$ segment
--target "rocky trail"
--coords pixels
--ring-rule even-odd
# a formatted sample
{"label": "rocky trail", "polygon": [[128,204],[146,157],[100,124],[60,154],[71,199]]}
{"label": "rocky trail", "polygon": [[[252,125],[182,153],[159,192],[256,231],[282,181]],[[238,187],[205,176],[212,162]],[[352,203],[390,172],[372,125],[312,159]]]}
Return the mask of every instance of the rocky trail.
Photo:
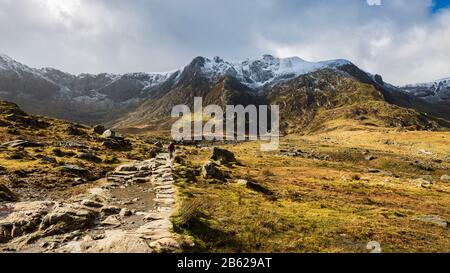
{"label": "rocky trail", "polygon": [[12,252],[127,252],[138,253],[161,252],[170,252],[178,250],[180,238],[172,232],[172,225],[170,217],[175,207],[175,188],[173,184],[172,167],[168,154],[162,153],[149,160],[135,162],[119,166],[105,178],[97,181],[95,186],[91,188],[85,193],[63,201],[42,201],[10,203],[0,208],[0,247],[3,251]]}

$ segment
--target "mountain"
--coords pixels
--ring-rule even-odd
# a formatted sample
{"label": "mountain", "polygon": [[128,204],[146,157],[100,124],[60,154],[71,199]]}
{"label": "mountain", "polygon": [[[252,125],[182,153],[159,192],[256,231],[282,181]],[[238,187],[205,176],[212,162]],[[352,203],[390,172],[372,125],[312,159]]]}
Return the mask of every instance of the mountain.
{"label": "mountain", "polygon": [[[298,131],[312,126],[313,122],[323,111],[353,105],[357,102],[361,105],[374,101],[381,102],[385,111],[394,113],[403,118],[401,122],[386,119],[366,109],[367,115],[383,120],[379,126],[400,126],[424,129],[436,128],[436,123],[427,123],[429,118],[418,112],[429,113],[437,117],[450,119],[448,108],[442,107],[440,102],[428,100],[416,95],[406,88],[396,87],[384,82],[381,76],[369,74],[347,60],[334,60],[318,62],[309,62],[297,57],[285,58],[277,58],[269,55],[237,62],[229,62],[217,57],[212,58],[196,57],[186,67],[166,73],[90,74],[73,75],[52,68],[34,69],[19,63],[5,55],[0,55],[0,98],[17,102],[25,111],[90,124],[101,123],[121,129],[134,130],[150,130],[171,128],[170,111],[175,104],[186,104],[192,106],[194,97],[202,96],[204,104],[217,104],[223,106],[230,104],[263,104],[276,103],[281,105],[282,118],[290,117],[301,122],[289,122],[294,127],[286,125],[287,130]],[[369,98],[362,95],[367,88],[371,89]],[[396,113],[403,112],[409,114],[403,115]],[[389,116],[388,112],[383,117]]]}
{"label": "mountain", "polygon": [[98,75],[86,74],[74,75],[51,68],[34,69],[22,64],[5,55],[0,55],[0,98],[16,102],[26,111],[36,114],[40,114],[89,124],[104,123],[114,120],[134,107],[144,98],[154,91],[155,87],[169,79],[174,73],[149,74],[145,73],[133,73],[120,75],[103,73]]}

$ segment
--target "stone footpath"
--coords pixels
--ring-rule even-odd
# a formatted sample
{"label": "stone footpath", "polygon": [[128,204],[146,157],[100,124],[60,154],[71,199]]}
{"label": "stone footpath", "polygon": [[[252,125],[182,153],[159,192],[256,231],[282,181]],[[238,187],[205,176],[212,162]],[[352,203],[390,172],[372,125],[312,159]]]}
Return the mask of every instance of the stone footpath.
{"label": "stone footpath", "polygon": [[[107,252],[118,253],[123,252],[132,253],[170,252],[177,251],[180,247],[180,237],[172,232],[173,226],[169,219],[175,208],[175,190],[171,163],[168,154],[158,154],[154,159],[118,166],[116,170],[108,175],[105,183],[99,187],[91,188],[87,193],[63,202],[24,202],[12,203],[7,217],[0,220],[0,246],[12,251],[35,252]],[[120,189],[126,198],[132,189],[140,191],[145,190],[154,192],[154,199],[145,211],[135,211],[110,204],[124,201],[112,197],[112,191]],[[135,185],[144,185],[136,189]]]}

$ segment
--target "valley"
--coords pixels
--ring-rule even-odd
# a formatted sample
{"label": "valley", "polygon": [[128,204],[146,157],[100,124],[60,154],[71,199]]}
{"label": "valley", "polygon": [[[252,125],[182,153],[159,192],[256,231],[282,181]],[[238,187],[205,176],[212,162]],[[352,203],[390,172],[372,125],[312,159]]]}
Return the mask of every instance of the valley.
{"label": "valley", "polygon": [[[344,60],[311,63],[296,57],[281,59],[266,54],[261,58],[232,63],[219,58],[197,57],[183,69],[161,74],[146,73],[83,75],[75,76],[52,69],[32,69],[2,54],[0,64],[0,227],[0,252],[255,252],[331,253],[338,252],[367,253],[374,242],[385,252],[446,252],[450,247],[448,227],[450,219],[450,126],[445,83],[396,87]],[[274,151],[261,151],[261,141],[177,141],[175,157],[170,160],[166,149],[171,140],[170,129],[174,121],[169,115],[174,105],[184,104],[192,109],[195,97],[201,97],[204,105],[276,105],[280,106],[280,147]]]}

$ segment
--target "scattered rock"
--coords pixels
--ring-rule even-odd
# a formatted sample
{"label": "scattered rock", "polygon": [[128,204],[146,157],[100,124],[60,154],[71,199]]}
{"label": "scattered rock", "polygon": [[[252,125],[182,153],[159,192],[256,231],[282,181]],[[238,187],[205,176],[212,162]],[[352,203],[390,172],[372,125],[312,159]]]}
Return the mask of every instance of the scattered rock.
{"label": "scattered rock", "polygon": [[46,156],[42,156],[44,157],[40,157],[42,158],[40,159],[42,163],[44,163],[57,164],[57,160],[55,158]]}
{"label": "scattered rock", "polygon": [[247,181],[246,186],[247,188],[264,194],[269,195],[274,195],[273,191],[272,191],[258,183],[250,181]]}
{"label": "scattered rock", "polygon": [[2,144],[2,146],[7,147],[7,146],[15,148],[16,147],[40,147],[44,146],[44,144],[30,141],[26,140],[22,140],[18,139],[20,140],[16,140],[8,142]]}
{"label": "scattered rock", "polygon": [[66,131],[68,135],[78,136],[86,134],[85,133],[85,132],[73,125],[69,125],[68,127],[67,125]]}
{"label": "scattered rock", "polygon": [[116,135],[114,131],[110,130],[107,130],[103,132],[101,137],[104,138],[114,138]]}
{"label": "scattered rock", "polygon": [[427,180],[423,178],[420,178],[410,181],[418,187],[426,188],[430,188],[431,187],[433,183],[432,182]]}
{"label": "scattered rock", "polygon": [[78,178],[75,178],[72,184],[74,186],[83,184],[87,182],[87,180],[86,179],[81,177],[76,177]]}
{"label": "scattered rock", "polygon": [[43,218],[54,205],[54,202],[19,202],[14,204],[9,215],[5,218],[0,221],[0,243],[4,243],[14,238],[22,236],[22,235],[34,232],[37,230]]}
{"label": "scattered rock", "polygon": [[433,153],[425,150],[424,149],[420,149],[422,150],[419,150],[419,153],[426,155],[433,155]]}
{"label": "scattered rock", "polygon": [[424,215],[426,216],[422,216],[412,219],[414,220],[421,221],[427,223],[431,223],[442,227],[447,228],[449,222],[437,215]]}
{"label": "scattered rock", "polygon": [[126,208],[122,208],[119,214],[119,215],[123,217],[130,216],[133,214],[132,211]]}
{"label": "scattered rock", "polygon": [[201,174],[204,178],[208,178],[222,180],[223,180],[229,177],[223,172],[219,169],[218,165],[211,161],[208,161],[202,168]]}
{"label": "scattered rock", "polygon": [[103,204],[99,202],[92,200],[86,199],[81,201],[81,205],[88,207],[95,208],[99,208],[103,207]]}
{"label": "scattered rock", "polygon": [[66,165],[60,166],[60,169],[65,172],[69,172],[74,173],[84,174],[88,173],[88,170],[82,167],[75,165],[68,164]]}
{"label": "scattered rock", "polygon": [[45,236],[61,234],[77,230],[80,230],[92,226],[95,220],[97,215],[95,211],[86,209],[82,207],[72,206],[66,206],[62,205],[64,206],[59,206],[50,212],[43,218],[39,228],[40,231],[44,232]]}
{"label": "scattered rock", "polygon": [[17,195],[10,190],[10,189],[3,184],[0,183],[0,201],[17,201],[18,199]]}
{"label": "scattered rock", "polygon": [[376,159],[376,157],[372,155],[366,155],[365,158],[366,161],[371,161]]}
{"label": "scattered rock", "polygon": [[442,175],[440,179],[442,181],[446,181],[446,182],[450,181],[450,175]]}
{"label": "scattered rock", "polygon": [[230,151],[223,149],[215,147],[214,146],[211,158],[211,160],[217,161],[221,164],[223,165],[227,165],[231,163],[237,163],[237,161],[234,154]]}
{"label": "scattered rock", "polygon": [[101,158],[97,157],[95,154],[91,153],[82,153],[78,155],[78,158],[89,161],[96,162],[100,162],[102,161]]}
{"label": "scattered rock", "polygon": [[119,166],[115,169],[115,172],[133,172],[138,171],[138,166],[135,164],[127,164]]}
{"label": "scattered rock", "polygon": [[107,216],[119,214],[121,210],[121,208],[114,206],[105,206],[101,208],[100,212],[102,215],[103,216]]}
{"label": "scattered rock", "polygon": [[100,125],[96,125],[93,127],[93,131],[98,134],[102,135],[105,131],[106,130],[104,126]]}
{"label": "scattered rock", "polygon": [[116,227],[121,225],[121,222],[117,216],[118,215],[113,215],[109,216],[104,220],[101,222],[103,225],[107,225],[114,226]]}

